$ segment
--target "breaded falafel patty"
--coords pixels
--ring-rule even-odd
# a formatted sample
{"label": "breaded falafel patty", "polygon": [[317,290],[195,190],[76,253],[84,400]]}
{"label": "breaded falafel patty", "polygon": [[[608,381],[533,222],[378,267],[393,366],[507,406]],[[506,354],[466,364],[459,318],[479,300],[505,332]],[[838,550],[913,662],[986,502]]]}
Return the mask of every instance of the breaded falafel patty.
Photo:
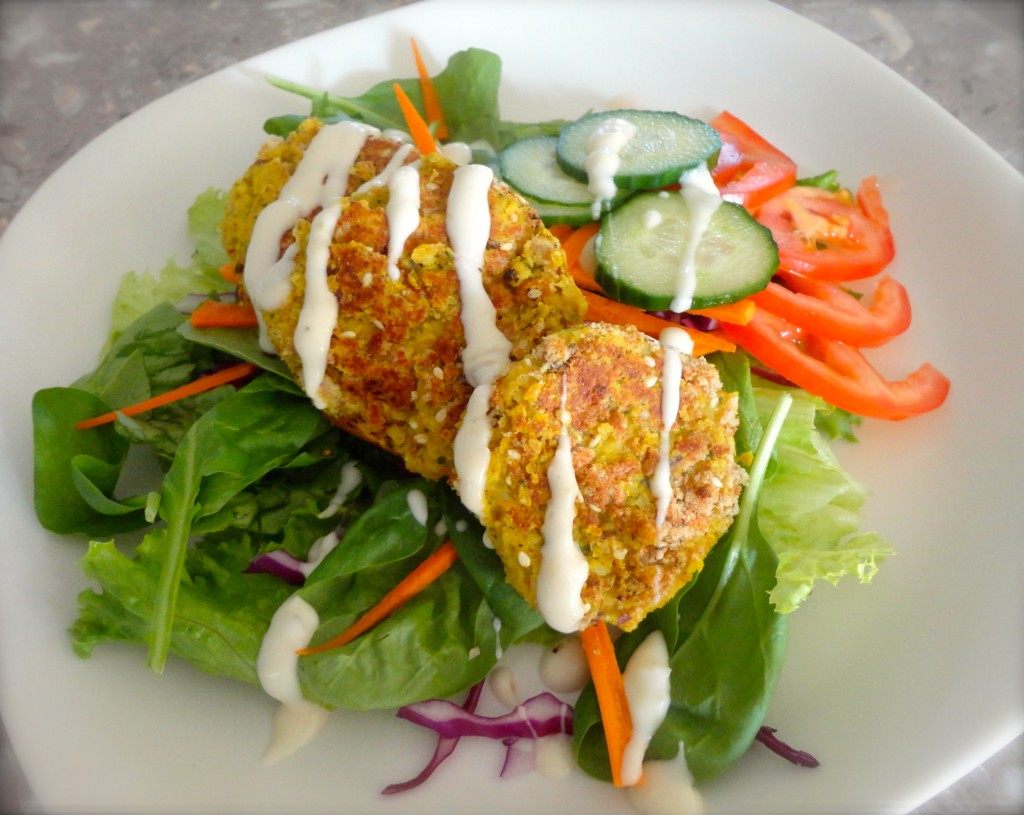
{"label": "breaded falafel patty", "polygon": [[[326,417],[345,430],[401,457],[409,470],[431,478],[454,479],[452,445],[472,390],[464,375],[461,355],[465,345],[458,274],[446,226],[447,203],[457,165],[438,153],[422,156],[397,142],[371,132],[351,166],[337,221],[326,247],[326,286],[337,305],[337,317],[326,352],[326,369],[318,390]],[[564,251],[531,207],[505,184],[493,182],[487,196],[491,225],[481,272],[483,285],[496,311],[496,325],[512,345],[511,359],[522,358],[547,333],[582,322],[586,304],[567,272]],[[225,247],[237,268],[244,269],[258,216],[279,198],[324,125],[311,118],[287,139],[273,139],[261,149],[256,162],[230,190],[222,232]],[[307,287],[308,252],[319,208],[313,208],[281,235],[278,258],[292,255],[286,295],[276,307],[259,309],[267,339],[301,384],[304,362],[295,345]],[[387,183],[375,183],[400,149],[407,153],[400,161],[415,162],[418,175],[418,220],[397,257],[398,279],[389,274],[390,219],[386,210],[392,193]]]}
{"label": "breaded falafel patty", "polygon": [[659,460],[664,347],[636,330],[603,324],[588,324],[548,334],[529,356],[517,362],[495,385],[490,406],[494,426],[482,521],[504,565],[508,582],[536,606],[539,574],[544,567],[544,524],[553,493],[548,474],[564,427],[571,445],[572,463],[579,492],[571,534],[590,568],[581,594],[585,613],[580,630],[599,618],[629,631],[648,613],[664,604],[701,569],[707,552],[731,524],[747,474],[735,461],[734,435],[738,423],[736,394],[724,392],[716,368],[702,358],[682,355],[678,415],[669,435],[671,499],[660,527],[651,483]]}

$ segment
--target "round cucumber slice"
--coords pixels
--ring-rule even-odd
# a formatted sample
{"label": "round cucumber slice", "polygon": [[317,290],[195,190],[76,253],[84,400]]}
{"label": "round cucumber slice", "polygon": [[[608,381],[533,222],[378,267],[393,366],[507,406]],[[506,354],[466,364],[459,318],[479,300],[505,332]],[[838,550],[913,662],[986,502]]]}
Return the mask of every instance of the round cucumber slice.
{"label": "round cucumber slice", "polygon": [[591,139],[600,128],[607,128],[612,120],[622,120],[635,127],[635,132],[618,150],[619,165],[613,176],[616,188],[632,190],[656,189],[678,182],[681,174],[716,156],[722,145],[717,132],[707,123],[675,112],[636,110],[614,110],[588,114],[564,127],[559,136],[556,150],[558,165],[568,174],[586,183],[588,179],[587,160],[593,149]]}
{"label": "round cucumber slice", "polygon": [[[669,310],[675,298],[681,271],[686,263],[691,217],[690,207],[681,193],[640,193],[606,216],[598,235],[596,251],[597,268],[596,279],[611,298],[648,310]],[[689,308],[703,308],[735,301],[764,289],[778,267],[778,250],[769,230],[760,224],[741,206],[724,201],[719,204],[698,241],[693,257],[695,286]]]}

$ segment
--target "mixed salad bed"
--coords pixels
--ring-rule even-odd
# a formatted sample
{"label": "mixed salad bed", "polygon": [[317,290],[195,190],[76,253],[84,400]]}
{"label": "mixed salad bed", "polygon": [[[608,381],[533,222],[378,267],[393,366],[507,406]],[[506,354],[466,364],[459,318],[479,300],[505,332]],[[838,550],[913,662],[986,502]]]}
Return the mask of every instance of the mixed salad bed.
{"label": "mixed salad bed", "polygon": [[[83,591],[71,633],[73,649],[84,658],[106,641],[143,643],[156,673],[173,653],[205,671],[258,685],[257,656],[274,613],[296,592],[318,611],[318,642],[338,636],[447,542],[454,547],[453,563],[356,639],[298,660],[304,698],[326,708],[395,710],[420,723],[461,718],[416,706],[476,690],[506,649],[524,641],[551,643],[560,638],[506,582],[499,558],[483,541],[483,528],[448,486],[408,474],[398,461],[328,424],[277,358],[264,355],[235,295],[218,233],[226,192],[211,188],[198,195],[187,216],[196,251],[186,267],[172,262],[156,274],[125,274],[114,305],[110,337],[97,367],[66,387],[42,389],[33,399],[36,513],[45,529],[90,540],[81,568],[97,586]],[[859,528],[867,490],[842,470],[830,446],[834,440],[852,441],[861,416],[900,420],[941,405],[949,382],[928,365],[898,383],[882,377],[863,352],[906,330],[911,316],[905,289],[883,273],[895,250],[878,184],[868,178],[851,194],[834,173],[798,180],[796,163],[736,117],[725,111],[708,124],[716,136],[710,176],[726,200],[768,233],[779,260],[756,291],[713,298],[682,315],[630,284],[617,289],[607,266],[588,267],[583,247],[598,228],[587,202],[532,199],[565,246],[594,318],[633,323],[652,332],[673,323],[703,334],[725,386],[740,395],[739,461],[763,474],[750,480],[733,527],[711,552],[699,577],[614,645],[620,666],[652,630],[664,635],[672,670],[671,705],[646,754],[649,759],[671,759],[683,745],[686,763],[697,782],[725,771],[758,739],[777,744],[763,720],[784,659],[787,615],[799,607],[819,580],[871,579],[892,548],[878,534]],[[508,122],[499,113],[500,58],[485,50],[456,53],[437,77],[396,80],[443,140],[474,145],[473,158],[506,177],[508,149],[533,138],[557,140],[570,121]],[[351,117],[383,129],[409,129],[390,80],[352,99],[275,80],[275,85],[310,98],[313,115],[328,122]],[[570,726],[561,707],[534,715],[572,733],[576,759],[586,773],[610,781],[608,745],[595,689],[590,684],[574,702]],[[141,454],[159,465],[152,484],[126,475]],[[307,117],[289,114],[265,122],[267,134],[286,135]],[[438,728],[442,740],[434,767],[467,730]],[[876,288],[870,297],[851,292],[848,282],[870,279]],[[333,534],[339,542],[323,556],[316,545]],[[604,223],[632,198],[611,201]]]}

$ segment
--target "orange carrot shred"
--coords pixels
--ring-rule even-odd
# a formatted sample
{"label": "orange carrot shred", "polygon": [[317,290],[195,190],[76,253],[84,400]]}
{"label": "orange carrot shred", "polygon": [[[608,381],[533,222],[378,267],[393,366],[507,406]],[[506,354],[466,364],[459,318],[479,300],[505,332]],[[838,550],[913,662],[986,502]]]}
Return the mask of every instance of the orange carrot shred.
{"label": "orange carrot shred", "polygon": [[599,230],[599,223],[595,221],[581,226],[574,230],[570,236],[562,241],[563,249],[565,250],[567,258],[567,264],[570,268],[575,265],[579,265],[582,253],[587,243]]}
{"label": "orange carrot shred", "polygon": [[377,603],[337,636],[319,645],[299,650],[295,653],[302,655],[319,653],[349,643],[376,625],[441,576],[453,565],[458,558],[457,551],[451,541],[447,541],[430,555]]}
{"label": "orange carrot shred", "polygon": [[753,319],[756,308],[755,301],[749,297],[735,302],[701,309],[690,309],[688,313],[716,319],[722,322],[739,325],[746,325]]}
{"label": "orange carrot shred", "polygon": [[436,124],[435,133],[437,138],[443,140],[448,138],[448,130],[437,90],[422,58],[414,37],[410,39],[424,102],[427,124]]}
{"label": "orange carrot shred", "polygon": [[583,291],[583,295],[588,303],[587,320],[594,322],[604,322],[622,325],[632,325],[652,338],[658,338],[662,330],[669,327],[681,327],[689,334],[694,344],[693,355],[702,355],[716,351],[735,351],[735,344],[713,332],[698,331],[661,318],[635,307],[621,303],[591,292]]}
{"label": "orange carrot shred", "polygon": [[602,620],[592,624],[581,632],[581,639],[595,689],[609,753],[613,783],[618,787],[624,786],[621,777],[624,752],[632,734],[632,721],[623,681],[606,623]]}
{"label": "orange carrot shred", "polygon": [[438,148],[433,136],[430,131],[429,127],[399,83],[395,82],[393,86],[394,91],[416,148],[423,154],[437,152]]}
{"label": "orange carrot shred", "polygon": [[190,322],[193,327],[200,328],[239,327],[254,327],[258,325],[256,314],[252,306],[248,303],[205,300],[197,307],[190,316]]}
{"label": "orange carrot shred", "polygon": [[76,429],[86,429],[115,421],[118,414],[132,416],[214,388],[256,373],[259,369],[256,365],[249,363],[242,363],[199,378],[189,383],[133,405],[86,420],[76,423]]}
{"label": "orange carrot shred", "polygon": [[567,224],[553,224],[547,227],[548,231],[562,243],[576,230]]}
{"label": "orange carrot shred", "polygon": [[234,263],[229,261],[219,267],[219,274],[224,280],[235,285],[241,284],[242,279],[237,271]]}

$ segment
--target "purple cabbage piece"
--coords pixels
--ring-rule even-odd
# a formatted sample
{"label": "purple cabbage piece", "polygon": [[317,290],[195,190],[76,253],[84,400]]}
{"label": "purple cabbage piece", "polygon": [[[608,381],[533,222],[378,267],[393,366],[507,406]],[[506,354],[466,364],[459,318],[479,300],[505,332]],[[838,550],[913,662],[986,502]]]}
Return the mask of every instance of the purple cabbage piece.
{"label": "purple cabbage piece", "polygon": [[274,550],[256,555],[242,572],[248,574],[270,574],[278,577],[293,585],[302,586],[305,581],[305,575],[301,568],[305,563],[284,550]]}
{"label": "purple cabbage piece", "polygon": [[799,766],[810,768],[819,767],[819,761],[809,753],[791,747],[776,736],[777,729],[763,725],[756,735],[756,739],[778,755]]}
{"label": "purple cabbage piece", "polygon": [[719,325],[719,321],[714,318],[703,315],[675,312],[668,310],[650,312],[654,315],[660,318],[687,328],[690,328],[701,331],[708,331],[716,329]]}
{"label": "purple cabbage piece", "polygon": [[[451,737],[439,736],[433,756],[417,776],[405,782],[390,784],[382,790],[382,794],[387,795],[394,794],[415,788],[430,778],[439,765],[451,755],[458,743],[458,737]],[[480,681],[471,688],[462,708],[466,712],[471,714],[475,711],[481,695],[484,682]]]}
{"label": "purple cabbage piece", "polygon": [[544,692],[526,700],[509,713],[495,717],[488,717],[469,712],[448,700],[434,699],[401,707],[397,713],[399,717],[428,728],[446,737],[481,736],[494,739],[523,738],[535,738],[559,733],[572,734],[572,707],[548,692]]}

